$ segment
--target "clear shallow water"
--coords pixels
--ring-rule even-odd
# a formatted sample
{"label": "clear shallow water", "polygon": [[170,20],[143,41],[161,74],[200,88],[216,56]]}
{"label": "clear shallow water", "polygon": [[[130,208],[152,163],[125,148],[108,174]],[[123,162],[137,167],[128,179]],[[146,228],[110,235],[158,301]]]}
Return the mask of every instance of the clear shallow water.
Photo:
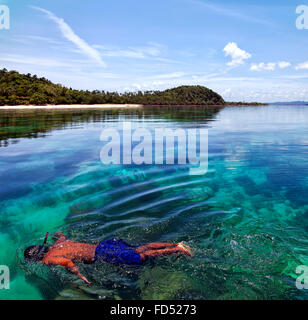
{"label": "clear shallow water", "polygon": [[[0,117],[0,264],[9,265],[11,272],[11,290],[0,290],[0,299],[228,299],[308,299],[307,292],[295,289],[295,270],[298,265],[308,264],[308,202],[307,197],[308,175],[308,108],[303,106],[269,106],[265,107],[229,107],[219,110],[184,108],[148,108],[142,111],[40,112],[10,113],[2,111]],[[209,128],[209,172],[203,176],[189,176],[189,166],[106,166],[101,163],[99,158],[102,142],[98,139],[103,128],[119,125],[123,121],[131,121],[134,125],[149,128]],[[95,243],[111,237],[120,237],[134,244],[156,241],[186,241],[196,253],[192,259],[177,256],[163,257],[148,262],[142,267],[115,266],[108,264],[80,265],[81,269],[94,284],[88,287],[60,268],[49,268],[41,265],[31,266],[25,265],[21,253],[27,245],[41,242],[46,231],[52,232],[64,229],[71,239]]]}

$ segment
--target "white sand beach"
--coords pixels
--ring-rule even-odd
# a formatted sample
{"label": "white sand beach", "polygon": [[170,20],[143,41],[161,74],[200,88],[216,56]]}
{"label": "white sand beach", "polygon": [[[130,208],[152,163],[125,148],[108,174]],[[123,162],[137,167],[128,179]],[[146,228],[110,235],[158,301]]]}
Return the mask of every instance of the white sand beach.
{"label": "white sand beach", "polygon": [[136,104],[99,104],[97,105],[44,105],[40,106],[30,105],[8,106],[0,106],[0,110],[17,110],[48,109],[118,109],[125,108],[123,109],[134,108],[142,108],[143,106],[144,105]]}

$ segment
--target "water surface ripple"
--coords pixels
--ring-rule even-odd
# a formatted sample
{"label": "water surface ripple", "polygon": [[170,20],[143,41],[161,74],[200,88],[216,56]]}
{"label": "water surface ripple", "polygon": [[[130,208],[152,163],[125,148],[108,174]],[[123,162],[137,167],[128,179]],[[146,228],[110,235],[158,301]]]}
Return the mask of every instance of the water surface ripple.
{"label": "water surface ripple", "polygon": [[[308,175],[308,108],[304,106],[230,107],[222,109],[185,107],[181,106],[129,111],[122,110],[112,111],[29,111],[22,113],[2,111],[0,115],[0,244],[0,264],[8,265],[11,270],[11,290],[0,290],[0,299],[308,299],[307,292],[295,289],[296,266],[308,264],[307,246],[308,242],[308,201],[307,197]],[[156,128],[207,128],[209,132],[209,169],[206,175],[194,176],[189,174],[189,165],[132,165],[128,166],[102,165],[99,157],[102,144],[99,138],[103,128],[120,126],[123,121],[131,121],[134,127],[144,127],[152,131]],[[61,268],[25,264],[21,253],[28,244],[41,242],[46,231],[52,232],[63,229],[74,240],[93,243],[112,237],[120,237],[135,245],[155,241],[185,241],[194,251],[194,258],[176,256],[162,257],[148,261],[142,267],[118,266],[105,263],[79,266],[94,285],[88,287]]]}

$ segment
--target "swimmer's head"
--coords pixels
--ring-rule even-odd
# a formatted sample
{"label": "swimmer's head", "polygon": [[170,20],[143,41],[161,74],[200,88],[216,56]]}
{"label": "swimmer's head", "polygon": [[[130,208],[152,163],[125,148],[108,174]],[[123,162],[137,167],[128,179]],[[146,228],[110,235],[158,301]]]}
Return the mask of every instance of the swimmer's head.
{"label": "swimmer's head", "polygon": [[24,257],[29,261],[38,262],[42,260],[47,252],[49,248],[41,245],[33,245],[26,248],[26,250],[24,252]]}

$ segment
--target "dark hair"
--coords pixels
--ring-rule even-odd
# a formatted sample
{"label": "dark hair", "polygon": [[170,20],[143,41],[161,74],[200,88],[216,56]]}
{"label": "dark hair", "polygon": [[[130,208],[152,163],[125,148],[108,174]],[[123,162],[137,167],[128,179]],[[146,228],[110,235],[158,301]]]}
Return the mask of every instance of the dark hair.
{"label": "dark hair", "polygon": [[39,245],[33,245],[26,248],[26,250],[24,252],[24,257],[28,260],[30,260],[36,262],[41,261],[46,253],[47,253],[49,248]]}

